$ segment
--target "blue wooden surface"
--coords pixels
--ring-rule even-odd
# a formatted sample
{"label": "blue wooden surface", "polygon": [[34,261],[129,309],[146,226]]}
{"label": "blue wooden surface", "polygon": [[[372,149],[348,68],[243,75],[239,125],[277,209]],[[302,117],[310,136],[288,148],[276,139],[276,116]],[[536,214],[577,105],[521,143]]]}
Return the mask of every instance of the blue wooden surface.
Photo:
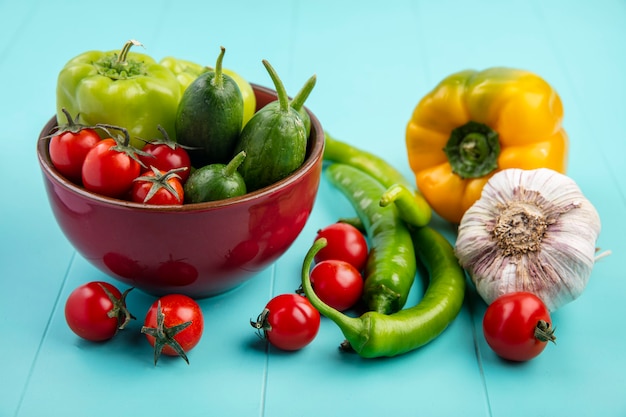
{"label": "blue wooden surface", "polygon": [[[0,0],[0,95],[2,99],[0,168],[3,190],[0,211],[0,417],[141,415],[162,416],[357,416],[626,416],[626,358],[625,351],[626,283],[622,262],[626,207],[626,58],[626,2],[618,0],[405,1],[192,1],[16,1]],[[302,258],[318,228],[354,212],[324,180],[312,215],[302,235],[278,262],[235,291],[200,302],[206,317],[206,334],[190,356],[191,365],[164,357],[155,368],[150,347],[139,333],[140,319],[114,341],[95,345],[78,340],[65,325],[62,308],[69,292],[85,280],[109,279],[76,254],[59,230],[48,207],[35,154],[35,142],[41,128],[54,112],[56,75],[67,60],[88,49],[117,50],[129,37],[139,39],[154,58],[173,55],[211,65],[221,44],[228,49],[226,64],[254,83],[271,85],[260,60],[268,59],[280,73],[288,91],[295,92],[310,75],[317,74],[319,82],[307,103],[333,135],[382,156],[410,177],[404,146],[404,127],[418,99],[446,75],[461,69],[502,65],[528,69],[541,75],[558,89],[565,107],[565,125],[571,139],[570,174],[598,209],[604,226],[598,245],[614,253],[597,264],[584,295],[552,315],[558,329],[558,343],[529,363],[515,365],[499,360],[485,344],[480,325],[485,306],[471,291],[459,317],[438,340],[410,354],[387,360],[365,360],[336,351],[342,336],[333,324],[324,319],[317,339],[301,352],[281,353],[260,343],[248,323],[274,294],[295,290]],[[129,298],[129,307],[141,318],[154,298],[136,291]],[[436,222],[448,238],[455,239],[452,227]],[[421,289],[417,284],[409,302],[417,302]]]}

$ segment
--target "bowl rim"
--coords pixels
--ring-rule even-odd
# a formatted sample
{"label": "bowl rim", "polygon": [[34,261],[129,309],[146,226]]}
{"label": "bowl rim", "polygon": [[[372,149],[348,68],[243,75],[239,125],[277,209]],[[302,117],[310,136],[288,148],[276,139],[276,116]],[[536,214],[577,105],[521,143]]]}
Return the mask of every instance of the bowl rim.
{"label": "bowl rim", "polygon": [[[54,168],[49,157],[48,145],[50,140],[48,136],[53,127],[57,125],[56,117],[52,116],[41,131],[37,143],[37,156],[41,167],[47,175],[53,179],[57,184],[80,196],[101,204],[123,208],[156,212],[194,212],[227,207],[241,204],[264,197],[269,196],[286,188],[298,181],[310,171],[314,169],[314,167],[323,156],[325,144],[325,135],[319,119],[305,105],[304,107],[310,118],[312,131],[316,134],[311,134],[308,139],[306,159],[300,167],[286,177],[274,183],[260,189],[249,192],[244,195],[216,201],[197,203],[188,203],[181,205],[149,205],[106,196],[91,192],[67,179]],[[254,90],[276,96],[276,91],[258,84],[250,83]]]}

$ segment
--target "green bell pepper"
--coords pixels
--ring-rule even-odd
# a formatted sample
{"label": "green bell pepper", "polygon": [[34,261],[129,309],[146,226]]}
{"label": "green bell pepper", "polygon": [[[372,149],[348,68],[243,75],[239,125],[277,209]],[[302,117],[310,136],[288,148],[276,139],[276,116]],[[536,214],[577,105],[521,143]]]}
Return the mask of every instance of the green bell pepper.
{"label": "green bell pepper", "polygon": [[[182,87],[183,92],[196,78],[205,72],[214,70],[208,66],[203,66],[195,62],[176,58],[169,56],[162,59],[159,63],[166,68],[175,74]],[[256,111],[256,97],[253,89],[250,83],[240,75],[234,71],[223,67],[223,73],[231,77],[235,82],[239,88],[242,95],[244,104],[242,127],[250,120]]]}
{"label": "green bell pepper", "polygon": [[171,56],[167,56],[158,63],[170,70],[177,78],[181,86],[183,93],[189,85],[200,75],[210,70],[210,68],[191,61],[176,58]]}
{"label": "green bell pepper", "polygon": [[180,83],[172,72],[158,63],[148,55],[129,51],[133,45],[141,45],[138,41],[131,40],[126,43],[121,51],[89,51],[79,55],[67,62],[58,75],[56,112],[58,121],[65,120],[64,108],[71,114],[79,114],[83,124],[90,125],[101,123],[114,125],[126,128],[131,136],[131,145],[139,149],[143,148],[146,142],[163,136],[158,129],[159,124],[165,129],[170,138],[175,139],[175,121],[178,104],[182,95]]}

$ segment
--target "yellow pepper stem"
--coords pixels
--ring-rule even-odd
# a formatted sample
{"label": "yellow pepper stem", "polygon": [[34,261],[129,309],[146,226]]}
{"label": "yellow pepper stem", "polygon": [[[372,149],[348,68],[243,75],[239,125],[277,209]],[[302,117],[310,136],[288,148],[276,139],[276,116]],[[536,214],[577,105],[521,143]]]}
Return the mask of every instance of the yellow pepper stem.
{"label": "yellow pepper stem", "polygon": [[458,175],[462,178],[477,178],[485,176],[497,168],[497,160],[500,153],[500,145],[497,132],[485,125],[480,123],[470,121],[466,124],[455,129],[451,133],[444,150],[454,173]]}

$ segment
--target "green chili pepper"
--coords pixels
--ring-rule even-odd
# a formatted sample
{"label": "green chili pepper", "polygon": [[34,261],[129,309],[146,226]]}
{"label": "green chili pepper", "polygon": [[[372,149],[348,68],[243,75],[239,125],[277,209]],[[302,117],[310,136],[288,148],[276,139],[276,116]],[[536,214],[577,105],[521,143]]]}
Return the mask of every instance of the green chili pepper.
{"label": "green chili pepper", "polygon": [[380,313],[387,314],[400,310],[405,304],[416,273],[416,264],[411,237],[406,225],[399,216],[396,207],[381,208],[378,202],[385,188],[369,174],[349,165],[335,163],[327,167],[326,172],[331,183],[337,187],[351,202],[366,231],[370,244],[370,251],[364,273],[365,278],[363,293],[363,299],[369,308]]}
{"label": "green chili pepper", "polygon": [[398,208],[400,216],[404,221],[417,227],[425,226],[431,221],[432,211],[428,203],[418,191],[413,192],[414,188],[399,171],[389,164],[383,159],[375,155],[340,141],[334,138],[325,131],[325,141],[324,160],[347,164],[366,172],[380,182],[387,190],[383,195],[380,202],[381,206],[387,206],[393,203]]}
{"label": "green chili pepper", "polygon": [[145,140],[162,136],[157,128],[161,124],[171,138],[175,139],[174,123],[177,109],[181,96],[180,84],[172,72],[157,63],[148,55],[129,51],[133,45],[142,45],[138,42],[131,40],[126,43],[121,51],[91,51],[81,54],[67,62],[59,74],[57,82],[57,120],[66,120],[62,111],[63,107],[73,115],[80,114],[81,120],[88,125],[102,123],[125,127],[131,135],[131,145],[139,149],[145,145]]}
{"label": "green chili pepper", "polygon": [[430,282],[420,302],[414,306],[389,315],[385,315],[370,311],[359,317],[350,317],[328,306],[317,297],[311,285],[309,273],[314,256],[326,243],[324,238],[318,239],[310,249],[305,258],[302,271],[302,287],[306,296],[316,309],[322,314],[337,324],[346,338],[343,346],[348,346],[364,358],[390,357],[406,353],[421,347],[439,336],[456,317],[462,307],[465,289],[465,276],[455,256],[452,245],[436,230],[427,226],[411,231],[416,254],[424,264],[430,276]]}
{"label": "green chili pepper", "polygon": [[432,212],[427,202],[422,197],[416,197],[416,194],[402,183],[397,183],[390,186],[382,195],[379,203],[382,207],[386,207],[393,203],[398,210],[400,217],[409,224],[417,227],[426,226],[430,221]]}
{"label": "green chili pepper", "polygon": [[353,166],[362,170],[378,180],[383,186],[388,187],[397,183],[403,184],[409,188],[412,186],[401,173],[378,156],[350,145],[334,138],[327,132],[325,132],[325,140],[324,159],[328,161],[341,163]]}

